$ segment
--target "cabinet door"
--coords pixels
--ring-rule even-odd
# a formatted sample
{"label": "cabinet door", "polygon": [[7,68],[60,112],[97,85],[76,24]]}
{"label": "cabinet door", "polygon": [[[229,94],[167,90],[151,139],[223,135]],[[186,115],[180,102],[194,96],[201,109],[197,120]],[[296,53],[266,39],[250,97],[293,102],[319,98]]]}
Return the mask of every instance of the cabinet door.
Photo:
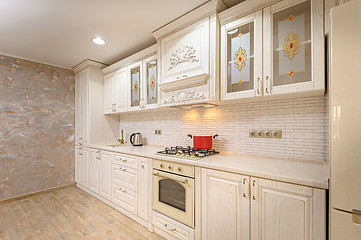
{"label": "cabinet door", "polygon": [[305,91],[318,90],[323,94],[325,81],[324,76],[324,60],[325,56],[324,49],[323,16],[323,1],[319,0],[309,0],[305,1],[291,0],[285,0],[264,9],[264,95],[301,92]]}
{"label": "cabinet door", "polygon": [[221,70],[222,74],[221,81],[221,94],[222,100],[226,100],[252,97],[262,95],[262,11],[257,12],[222,26],[221,31]]}
{"label": "cabinet door", "polygon": [[144,158],[140,158],[139,162],[139,166],[138,170],[139,172],[138,177],[139,175],[138,186],[138,216],[142,218],[147,221],[148,221],[148,212],[149,192],[149,187],[148,183],[152,180],[150,179],[149,178],[149,173],[148,160]]}
{"label": "cabinet door", "polygon": [[[251,240],[258,240],[275,239],[280,240],[304,240],[311,239],[312,219],[312,188],[268,180],[255,178],[251,178],[251,189],[252,193],[251,208]],[[318,240],[319,238],[313,238]]]}
{"label": "cabinet door", "polygon": [[90,153],[90,160],[89,165],[90,163],[89,170],[89,189],[97,193],[99,192],[99,175],[100,157],[100,151],[96,150],[91,150]]}
{"label": "cabinet door", "polygon": [[115,112],[125,112],[127,109],[127,68],[124,68],[117,71],[114,76],[114,91],[115,97],[114,95]]}
{"label": "cabinet door", "polygon": [[81,125],[81,105],[82,99],[81,92],[82,94],[81,85],[81,79],[78,73],[75,77],[75,145],[80,145],[82,144]]}
{"label": "cabinet door", "polygon": [[108,114],[114,112],[114,73],[111,73],[104,76],[104,114]]}
{"label": "cabinet door", "polygon": [[143,67],[144,77],[143,75],[144,82],[143,86],[144,96],[145,101],[144,99],[145,108],[154,108],[158,106],[158,68],[157,66],[158,62],[156,56],[153,56],[143,61]]}
{"label": "cabinet door", "polygon": [[82,147],[80,146],[75,146],[75,181],[76,183],[80,183],[81,182],[81,178],[82,162]]}
{"label": "cabinet door", "polygon": [[179,79],[206,73],[209,74],[209,18],[207,18],[200,22],[186,28],[168,37],[164,38],[161,42],[162,64],[162,83],[166,83],[175,81]]}
{"label": "cabinet door", "polygon": [[142,72],[142,62],[138,62],[128,67],[128,73],[130,90],[129,93],[129,101],[130,107],[129,105],[129,110],[137,110],[141,109],[141,101],[143,101],[142,97],[143,97],[141,92],[142,90],[142,77],[143,79]]}
{"label": "cabinet door", "polygon": [[89,91],[90,73],[90,69],[86,69],[81,72],[80,71],[81,87],[81,94],[82,98],[81,103],[81,129],[83,145],[86,146],[88,145],[90,141],[89,126]]}
{"label": "cabinet door", "polygon": [[81,180],[80,182],[83,186],[88,187],[89,183],[89,162],[90,158],[89,153],[89,149],[85,148],[82,149],[81,165]]}
{"label": "cabinet door", "polygon": [[112,193],[111,186],[111,167],[113,154],[109,152],[106,152],[102,151],[100,155],[101,161],[100,159],[99,184],[99,189],[100,195],[107,199],[111,200],[111,191]]}
{"label": "cabinet door", "polygon": [[249,182],[249,177],[243,177],[240,175],[223,172],[207,169],[202,169],[202,239],[238,239],[249,240],[250,209]]}

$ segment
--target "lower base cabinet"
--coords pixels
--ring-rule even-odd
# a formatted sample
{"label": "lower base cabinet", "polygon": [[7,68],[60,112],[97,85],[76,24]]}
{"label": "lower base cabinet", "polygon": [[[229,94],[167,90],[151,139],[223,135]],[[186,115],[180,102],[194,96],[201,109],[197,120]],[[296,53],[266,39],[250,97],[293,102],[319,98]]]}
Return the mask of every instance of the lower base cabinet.
{"label": "lower base cabinet", "polygon": [[325,190],[317,189],[309,187],[240,175],[202,168],[202,239],[237,239],[246,240],[246,239],[257,240],[326,240],[326,209]]}

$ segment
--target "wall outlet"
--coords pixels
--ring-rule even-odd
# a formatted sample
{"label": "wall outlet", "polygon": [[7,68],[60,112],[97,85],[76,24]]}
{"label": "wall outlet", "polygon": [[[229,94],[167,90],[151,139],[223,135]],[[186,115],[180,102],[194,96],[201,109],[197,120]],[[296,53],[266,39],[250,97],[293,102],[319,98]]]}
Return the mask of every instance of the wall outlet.
{"label": "wall outlet", "polygon": [[282,137],[282,130],[250,130],[249,133],[249,137],[252,138],[274,138],[281,139]]}
{"label": "wall outlet", "polygon": [[160,130],[155,130],[155,135],[161,135],[162,133],[162,131]]}

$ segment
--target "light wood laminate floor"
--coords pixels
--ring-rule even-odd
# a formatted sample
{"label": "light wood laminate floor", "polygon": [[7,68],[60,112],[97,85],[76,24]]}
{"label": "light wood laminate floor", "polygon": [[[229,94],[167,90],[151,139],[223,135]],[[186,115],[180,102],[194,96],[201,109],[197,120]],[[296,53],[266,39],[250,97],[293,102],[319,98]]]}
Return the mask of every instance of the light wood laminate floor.
{"label": "light wood laminate floor", "polygon": [[96,240],[109,239],[118,239],[131,240],[144,239],[159,240],[163,238],[156,234],[149,232],[146,228],[102,202],[76,187],[68,188],[0,205],[0,240],[41,239],[47,240],[58,239],[92,239]]}

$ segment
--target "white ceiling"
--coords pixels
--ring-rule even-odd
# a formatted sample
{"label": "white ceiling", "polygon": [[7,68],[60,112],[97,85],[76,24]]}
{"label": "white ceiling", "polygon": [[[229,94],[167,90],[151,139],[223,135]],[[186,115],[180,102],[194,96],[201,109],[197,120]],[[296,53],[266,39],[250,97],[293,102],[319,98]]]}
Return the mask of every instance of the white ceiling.
{"label": "white ceiling", "polygon": [[[124,58],[155,43],[154,39],[151,33],[162,26],[208,1],[207,0],[87,0],[0,0],[0,53],[7,55],[70,69],[85,59],[92,59],[110,65]],[[106,45],[98,46],[91,42],[91,37],[100,36],[106,41]],[[225,4],[229,7],[239,0],[225,0]]]}

